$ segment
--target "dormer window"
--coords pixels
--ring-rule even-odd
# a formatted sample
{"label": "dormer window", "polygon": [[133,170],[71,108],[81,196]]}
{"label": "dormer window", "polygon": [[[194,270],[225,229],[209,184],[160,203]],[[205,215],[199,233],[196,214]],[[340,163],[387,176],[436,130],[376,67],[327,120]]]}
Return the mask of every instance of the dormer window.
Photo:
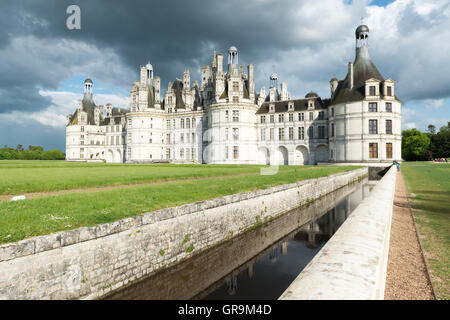
{"label": "dormer window", "polygon": [[288,110],[291,111],[295,110],[294,109],[294,104],[291,102],[289,102],[288,106]]}
{"label": "dormer window", "polygon": [[376,87],[374,86],[369,86],[369,95],[371,96],[375,96],[376,94]]}
{"label": "dormer window", "polygon": [[234,92],[238,92],[239,90],[239,82],[235,81],[233,83],[233,90]]}
{"label": "dormer window", "polygon": [[392,96],[392,87],[391,86],[387,86],[387,90],[385,91],[387,91],[386,95],[388,96]]}

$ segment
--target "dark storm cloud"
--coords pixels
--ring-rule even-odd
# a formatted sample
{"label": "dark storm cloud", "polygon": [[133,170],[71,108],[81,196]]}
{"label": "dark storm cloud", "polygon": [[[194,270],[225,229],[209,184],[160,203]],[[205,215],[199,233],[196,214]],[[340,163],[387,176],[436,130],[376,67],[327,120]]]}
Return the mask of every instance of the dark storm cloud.
{"label": "dark storm cloud", "polygon": [[[113,1],[109,0],[81,1],[51,0],[49,1],[2,1],[0,19],[3,27],[0,36],[0,44],[3,49],[21,37],[27,37],[27,43],[31,46],[37,45],[41,51],[36,50],[34,65],[42,65],[41,72],[25,72],[34,68],[28,61],[11,61],[6,65],[0,62],[0,71],[8,80],[1,84],[5,90],[27,78],[21,87],[25,91],[34,91],[35,95],[29,94],[30,102],[19,106],[9,103],[0,102],[0,112],[7,112],[16,108],[22,110],[46,108],[49,104],[39,98],[37,92],[38,87],[55,90],[62,81],[70,77],[76,53],[59,52],[62,38],[97,47],[100,51],[108,49],[114,50],[125,68],[130,68],[129,78],[110,80],[122,76],[109,69],[109,82],[122,88],[128,90],[138,73],[138,66],[150,60],[154,67],[157,75],[161,75],[163,88],[176,77],[180,77],[185,68],[190,68],[194,79],[199,77],[199,66],[210,62],[213,49],[226,54],[228,47],[235,44],[240,50],[240,61],[245,64],[252,63],[257,66],[258,62],[270,56],[276,58],[280,49],[286,51],[301,45],[316,48],[323,45],[323,41],[333,36],[333,32],[303,37],[297,34],[304,23],[321,24],[314,16],[299,22],[292,9],[299,8],[297,1],[284,1],[282,6],[276,1],[241,2],[236,0],[230,1],[206,1],[200,0],[178,1]],[[67,30],[66,25],[66,8],[73,3],[80,6],[82,15],[81,30]],[[86,60],[90,58],[88,52],[81,52],[82,58],[80,64],[88,64]],[[49,48],[44,48],[35,42],[45,42]],[[5,55],[11,55],[10,51],[5,51]],[[48,59],[53,50],[54,57]],[[31,58],[25,54],[25,60]],[[10,69],[17,67],[16,72]]]}
{"label": "dark storm cloud", "polygon": [[[38,94],[38,89],[55,90],[74,74],[92,76],[102,84],[112,85],[128,91],[138,76],[138,67],[150,60],[157,75],[161,76],[163,89],[167,88],[167,82],[181,76],[185,68],[190,68],[193,79],[199,80],[199,67],[210,62],[213,50],[226,54],[230,45],[238,46],[241,64],[254,63],[258,88],[267,84],[267,75],[277,71],[280,81],[287,81],[293,98],[312,89],[323,95],[328,95],[328,80],[334,75],[343,78],[346,73],[346,64],[354,58],[354,30],[361,16],[366,14],[366,2],[271,0],[240,1],[170,0],[160,1],[136,0],[132,1],[114,0],[40,0],[32,1],[2,0],[0,6],[0,113],[16,110],[36,111],[48,107],[49,101]],[[399,29],[406,37],[400,41],[384,41],[383,36],[375,30],[371,51],[374,61],[384,75],[398,81],[399,91],[403,100],[445,97],[450,95],[448,79],[437,76],[436,71],[443,71],[441,67],[432,65],[433,56],[439,62],[448,60],[433,45],[427,62],[413,49],[421,40],[420,35],[410,41],[405,40],[417,29],[425,30],[432,25],[410,5],[399,21]],[[80,5],[82,18],[80,30],[67,30],[66,25],[66,8],[72,4]],[[433,22],[445,18],[445,11],[433,13]]]}

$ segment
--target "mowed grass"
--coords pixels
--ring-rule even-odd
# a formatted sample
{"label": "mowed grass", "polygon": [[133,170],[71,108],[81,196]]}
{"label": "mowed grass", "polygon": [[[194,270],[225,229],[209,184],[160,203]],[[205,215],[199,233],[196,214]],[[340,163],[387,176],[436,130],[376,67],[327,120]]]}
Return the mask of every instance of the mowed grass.
{"label": "mowed grass", "polygon": [[359,168],[354,166],[322,166],[306,167],[282,166],[276,175],[261,175],[239,176],[186,181],[182,180],[151,185],[115,189],[106,191],[77,193],[31,199],[20,201],[0,203],[0,243],[12,242],[33,236],[48,234],[58,231],[72,229],[84,226],[90,226],[113,221],[166,207],[170,207],[251,190],[267,188],[271,186],[330,175],[335,173],[353,170]]}
{"label": "mowed grass", "polygon": [[406,184],[414,215],[425,251],[432,276],[432,281],[439,299],[450,299],[449,259],[450,255],[450,164],[438,163],[416,162],[407,162],[402,164],[401,168]]}
{"label": "mowed grass", "polygon": [[[35,192],[46,192],[73,189],[112,186],[128,184],[136,184],[157,181],[163,181],[220,176],[259,173],[261,166],[239,165],[182,165],[160,164],[141,165],[92,163],[79,163],[60,161],[7,161],[0,161],[0,195],[16,195]],[[281,171],[290,170],[280,166]]]}

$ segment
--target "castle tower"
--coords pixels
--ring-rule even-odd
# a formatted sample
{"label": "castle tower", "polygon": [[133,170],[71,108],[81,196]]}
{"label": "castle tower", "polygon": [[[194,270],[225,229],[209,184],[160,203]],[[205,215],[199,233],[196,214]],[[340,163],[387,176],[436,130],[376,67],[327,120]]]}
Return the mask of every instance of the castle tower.
{"label": "castle tower", "polygon": [[189,69],[187,69],[184,71],[183,78],[183,89],[185,90],[189,90],[190,88],[190,73]]}

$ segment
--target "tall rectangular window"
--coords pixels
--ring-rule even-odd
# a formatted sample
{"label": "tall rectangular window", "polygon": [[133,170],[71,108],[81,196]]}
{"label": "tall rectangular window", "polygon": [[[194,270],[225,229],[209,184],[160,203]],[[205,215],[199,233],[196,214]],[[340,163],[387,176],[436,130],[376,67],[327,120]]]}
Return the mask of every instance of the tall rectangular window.
{"label": "tall rectangular window", "polygon": [[377,112],[377,104],[376,102],[373,102],[369,103],[369,112]]}
{"label": "tall rectangular window", "polygon": [[265,128],[261,128],[260,137],[261,141],[265,141],[266,137],[266,130]]}
{"label": "tall rectangular window", "polygon": [[239,111],[237,110],[233,110],[233,122],[239,122]]}
{"label": "tall rectangular window", "polygon": [[234,92],[238,92],[239,90],[239,83],[238,81],[234,81],[233,84],[233,90]]}
{"label": "tall rectangular window", "polygon": [[375,96],[376,92],[375,88],[376,90],[376,87],[374,86],[369,86],[369,95],[371,96]]}
{"label": "tall rectangular window", "polygon": [[229,122],[229,111],[227,110],[225,110],[225,121],[228,122]]}
{"label": "tall rectangular window", "polygon": [[319,134],[319,139],[324,139],[325,137],[325,126],[319,126],[318,128],[319,132],[318,130]]}
{"label": "tall rectangular window", "polygon": [[392,120],[386,120],[386,134],[392,134]]}
{"label": "tall rectangular window", "polygon": [[270,115],[270,123],[274,123],[274,115]]}
{"label": "tall rectangular window", "polygon": [[324,120],[324,111],[320,111],[318,115],[318,120]]}
{"label": "tall rectangular window", "polygon": [[170,138],[171,135],[170,134],[166,134],[166,139],[168,144],[170,144],[171,143]]}
{"label": "tall rectangular window", "polygon": [[181,119],[180,121],[180,125],[183,130],[185,128],[185,124],[184,119]]}
{"label": "tall rectangular window", "polygon": [[233,140],[235,141],[239,140],[239,130],[240,129],[236,128],[231,129],[233,130]]}
{"label": "tall rectangular window", "polygon": [[279,122],[284,122],[284,114],[279,114]]}
{"label": "tall rectangular window", "polygon": [[239,97],[237,96],[233,96],[233,100],[232,98],[233,102],[234,103],[239,103]]}
{"label": "tall rectangular window", "polygon": [[289,122],[293,122],[294,121],[293,118],[294,115],[291,113],[289,113]]}
{"label": "tall rectangular window", "polygon": [[180,135],[180,143],[184,143],[184,135],[182,132]]}
{"label": "tall rectangular window", "polygon": [[378,144],[376,143],[369,143],[369,158],[374,159],[374,158],[378,158]]}
{"label": "tall rectangular window", "polygon": [[334,137],[335,131],[335,124],[333,123],[331,123],[331,128],[330,132],[331,130],[330,135],[332,137]]}
{"label": "tall rectangular window", "polygon": [[233,149],[233,158],[235,159],[239,159],[239,148],[238,146],[234,146]]}
{"label": "tall rectangular window", "polygon": [[284,140],[284,128],[279,128],[279,139],[277,140],[281,141]]}
{"label": "tall rectangular window", "polygon": [[261,116],[260,119],[260,123],[265,123],[265,116]]}
{"label": "tall rectangular window", "polygon": [[186,120],[186,128],[188,128],[189,130],[190,126],[190,120],[188,117]]}
{"label": "tall rectangular window", "polygon": [[304,127],[299,127],[298,130],[298,139],[300,140],[304,140]]}
{"label": "tall rectangular window", "polygon": [[387,86],[387,96],[392,96],[392,87],[391,86]]}
{"label": "tall rectangular window", "polygon": [[274,128],[270,128],[270,140],[273,141],[274,139]]}
{"label": "tall rectangular window", "polygon": [[387,102],[386,105],[386,112],[392,112],[392,103]]}
{"label": "tall rectangular window", "polygon": [[192,148],[191,151],[191,156],[192,160],[195,160],[195,148]]}
{"label": "tall rectangular window", "polygon": [[228,141],[229,137],[229,128],[225,128],[225,140]]}
{"label": "tall rectangular window", "polygon": [[289,140],[293,140],[294,138],[294,129],[293,127],[289,127]]}
{"label": "tall rectangular window", "polygon": [[388,159],[392,159],[392,153],[393,155],[392,148],[392,143],[386,143],[386,158]]}
{"label": "tall rectangular window", "polygon": [[377,131],[377,120],[369,120],[369,134],[375,134],[379,133]]}
{"label": "tall rectangular window", "polygon": [[331,108],[331,116],[334,117],[334,108]]}
{"label": "tall rectangular window", "polygon": [[171,129],[170,122],[170,120],[166,120],[166,123],[167,129]]}
{"label": "tall rectangular window", "polygon": [[309,119],[310,121],[314,120],[314,112],[309,112]]}
{"label": "tall rectangular window", "polygon": [[225,159],[228,159],[229,157],[228,146],[225,146]]}
{"label": "tall rectangular window", "polygon": [[298,120],[300,121],[304,121],[304,113],[299,113],[298,116]]}

